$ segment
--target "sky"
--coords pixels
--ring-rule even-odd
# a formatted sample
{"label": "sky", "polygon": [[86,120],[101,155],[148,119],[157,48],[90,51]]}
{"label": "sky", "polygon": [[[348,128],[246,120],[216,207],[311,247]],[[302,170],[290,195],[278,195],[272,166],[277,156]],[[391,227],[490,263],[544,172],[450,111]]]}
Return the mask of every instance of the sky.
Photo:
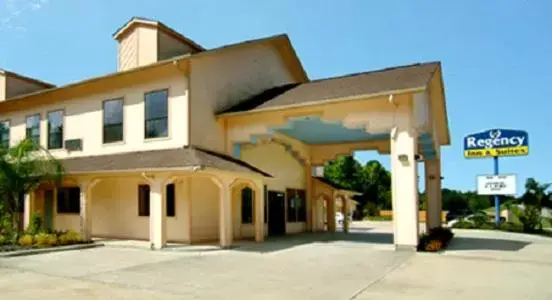
{"label": "sky", "polygon": [[[442,61],[450,133],[452,145],[443,147],[441,152],[443,187],[475,191],[476,175],[493,173],[493,159],[464,159],[463,154],[463,136],[491,128],[509,128],[529,131],[529,156],[500,159],[500,173],[518,175],[518,192],[528,176],[543,182],[552,182],[552,131],[548,130],[552,117],[552,102],[548,97],[548,89],[552,84],[552,1],[494,0],[435,1],[305,0],[260,1],[256,0],[198,0],[194,1],[182,0],[0,0],[0,67],[60,85],[116,71],[117,62],[116,45],[111,34],[133,16],[140,16],[159,20],[207,48],[283,33],[288,34],[310,78],[323,78],[419,62]],[[389,168],[389,157],[372,152],[359,152],[354,156],[363,163],[376,158]]]}

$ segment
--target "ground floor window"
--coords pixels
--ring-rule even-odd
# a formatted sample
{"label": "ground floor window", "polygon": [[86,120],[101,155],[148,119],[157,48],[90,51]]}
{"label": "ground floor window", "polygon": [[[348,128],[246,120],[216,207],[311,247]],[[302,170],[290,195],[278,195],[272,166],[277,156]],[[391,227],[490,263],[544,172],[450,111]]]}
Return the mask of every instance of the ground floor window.
{"label": "ground floor window", "polygon": [[[150,189],[149,185],[142,184],[138,186],[138,216],[150,216]],[[173,217],[176,215],[175,198],[175,184],[168,184],[166,187],[166,194],[165,192],[166,200],[166,217]]]}
{"label": "ground floor window", "polygon": [[288,222],[306,222],[306,203],[305,190],[299,189],[286,189],[287,209],[287,218]]}
{"label": "ground floor window", "polygon": [[252,224],[253,222],[253,192],[251,188],[247,187],[246,187],[241,190],[241,214],[242,224]]}
{"label": "ground floor window", "polygon": [[57,189],[57,213],[73,213],[77,214],[80,213],[80,187],[63,187]]}
{"label": "ground floor window", "polygon": [[173,184],[168,184],[166,187],[166,216],[169,217],[175,217],[176,212],[175,209],[175,185]]}

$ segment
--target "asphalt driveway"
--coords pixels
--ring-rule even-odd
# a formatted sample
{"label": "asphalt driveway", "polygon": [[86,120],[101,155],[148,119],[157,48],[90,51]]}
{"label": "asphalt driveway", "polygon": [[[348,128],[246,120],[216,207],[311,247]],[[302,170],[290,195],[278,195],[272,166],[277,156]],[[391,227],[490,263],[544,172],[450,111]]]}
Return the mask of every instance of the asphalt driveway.
{"label": "asphalt driveway", "polygon": [[390,225],[383,223],[358,223],[351,235],[301,235],[272,240],[262,244],[245,244],[236,249],[220,251],[188,251],[184,248],[158,252],[129,247],[109,247],[0,259],[0,298],[5,299],[55,299],[76,297],[83,299],[240,299],[442,299],[486,298],[491,299],[552,299],[552,291],[549,287],[552,273],[552,261],[546,253],[552,253],[552,240],[513,235],[504,235],[494,232],[460,232],[450,251],[443,255],[418,254],[392,251]]}

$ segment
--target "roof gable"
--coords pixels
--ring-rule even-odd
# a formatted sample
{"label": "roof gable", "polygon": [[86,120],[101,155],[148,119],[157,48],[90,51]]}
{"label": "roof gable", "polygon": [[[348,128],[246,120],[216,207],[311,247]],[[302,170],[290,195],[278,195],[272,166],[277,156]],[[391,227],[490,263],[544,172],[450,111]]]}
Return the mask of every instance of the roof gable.
{"label": "roof gable", "polygon": [[439,62],[429,62],[391,68],[324,79],[315,80],[301,84],[281,86],[268,90],[224,111],[219,112],[218,114],[274,109],[295,105],[299,106],[323,102],[328,100],[370,95],[384,93],[393,93],[398,91],[424,89],[431,79],[433,74],[439,67]]}

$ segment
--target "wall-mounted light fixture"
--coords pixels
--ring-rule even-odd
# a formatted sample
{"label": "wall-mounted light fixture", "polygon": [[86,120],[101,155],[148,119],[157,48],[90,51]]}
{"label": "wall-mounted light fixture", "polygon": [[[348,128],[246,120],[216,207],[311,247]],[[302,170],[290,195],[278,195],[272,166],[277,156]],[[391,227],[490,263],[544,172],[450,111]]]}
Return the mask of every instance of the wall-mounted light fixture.
{"label": "wall-mounted light fixture", "polygon": [[401,154],[399,155],[398,156],[398,160],[404,163],[408,162],[408,155],[406,154]]}

